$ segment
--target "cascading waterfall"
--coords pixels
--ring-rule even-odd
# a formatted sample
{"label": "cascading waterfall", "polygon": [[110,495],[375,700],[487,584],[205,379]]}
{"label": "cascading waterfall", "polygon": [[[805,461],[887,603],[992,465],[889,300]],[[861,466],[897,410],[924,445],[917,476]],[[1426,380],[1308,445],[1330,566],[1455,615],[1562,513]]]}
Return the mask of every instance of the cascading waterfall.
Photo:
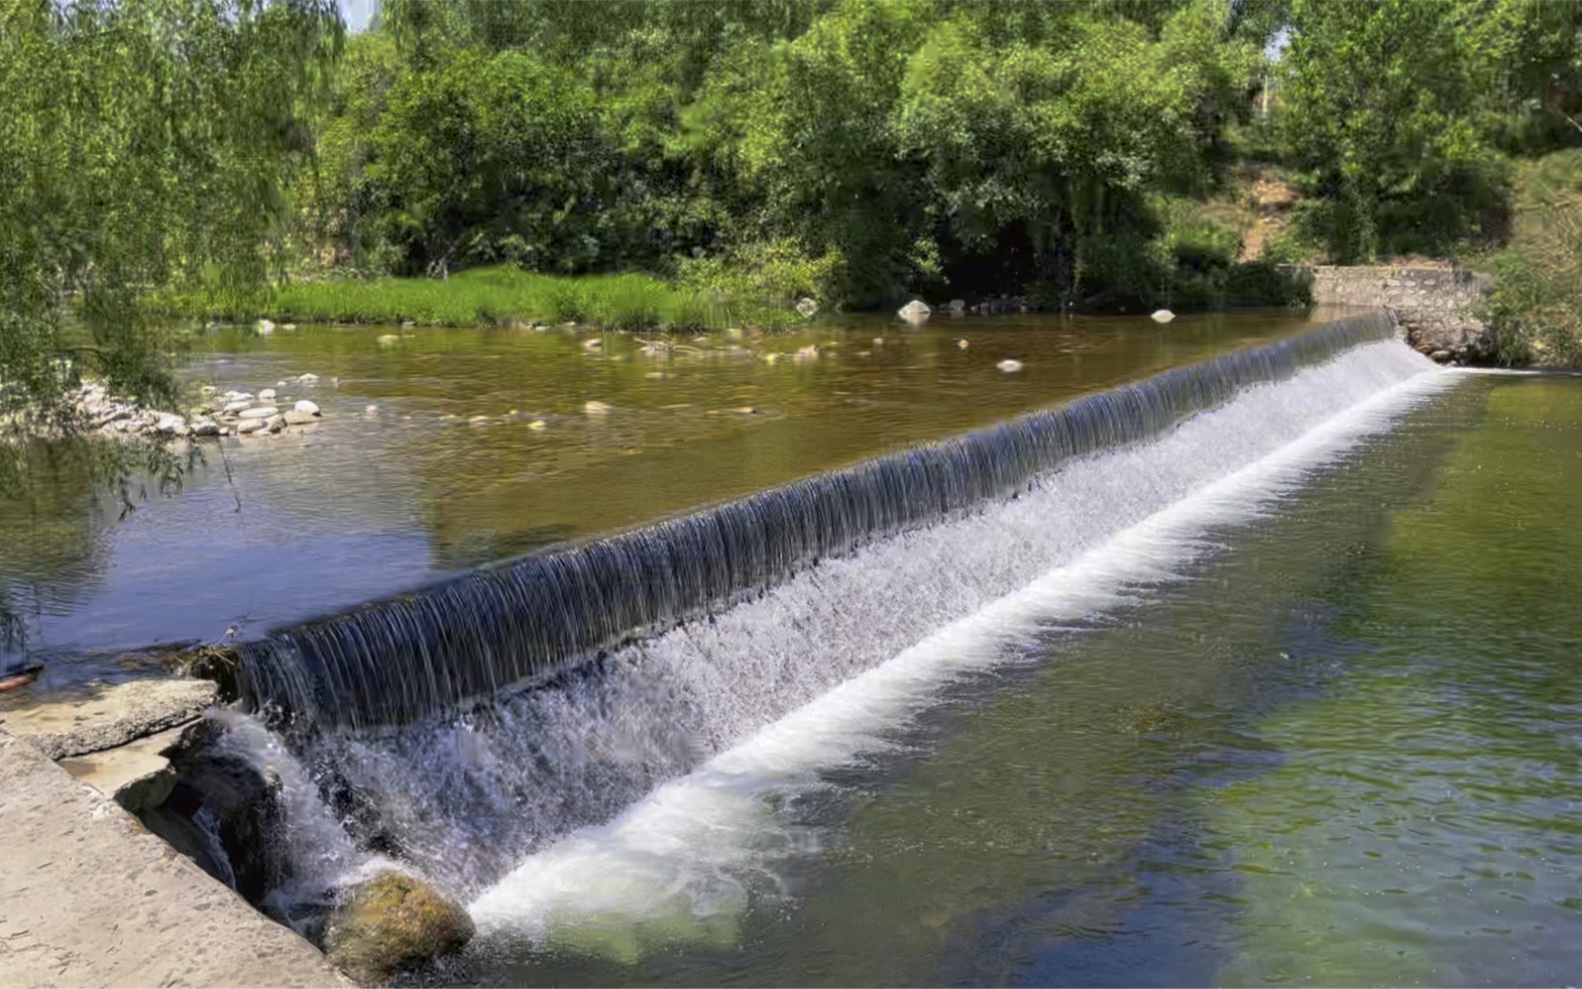
{"label": "cascading waterfall", "polygon": [[1342,320],[1285,340],[1215,358],[953,439],[864,462],[687,516],[566,549],[514,559],[421,589],[273,633],[243,650],[241,688],[249,706],[317,725],[364,726],[401,723],[445,711],[525,681],[553,677],[618,645],[741,601],[824,559],[847,556],[862,545],[1010,496],[1070,460],[1160,435],[1195,414],[1218,407],[1249,386],[1283,380],[1352,346],[1393,336],[1394,322],[1382,312]]}
{"label": "cascading waterfall", "polygon": [[[662,784],[683,776],[814,699],[1101,546],[1119,533],[1290,443],[1333,416],[1431,370],[1430,363],[1393,339],[1387,318],[1366,316],[1166,374],[996,427],[569,550],[522,558],[407,595],[275,633],[245,653],[247,696],[255,707],[287,713],[292,749],[361,845],[415,866],[464,898],[479,894],[536,850],[581,827],[610,820]],[[887,745],[884,725],[865,725],[857,695],[851,717],[825,718],[823,730],[799,736],[798,766],[834,763]],[[558,675],[552,689],[503,691],[489,704],[459,704],[527,678]]]}

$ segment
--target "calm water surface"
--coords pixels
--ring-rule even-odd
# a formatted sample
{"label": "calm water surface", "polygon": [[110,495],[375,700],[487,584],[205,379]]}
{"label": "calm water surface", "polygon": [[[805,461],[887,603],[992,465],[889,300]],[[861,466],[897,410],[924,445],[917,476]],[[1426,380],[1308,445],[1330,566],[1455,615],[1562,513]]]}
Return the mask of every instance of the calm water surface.
{"label": "calm water surface", "polygon": [[1044,634],[1018,663],[951,689],[884,752],[826,777],[817,797],[778,808],[801,839],[772,877],[748,881],[747,905],[656,916],[640,924],[600,919],[596,898],[529,949],[502,943],[481,947],[451,979],[506,984],[1575,985],[1582,955],[1582,531],[1568,512],[1582,484],[1582,381],[1471,376],[1387,435],[1348,457],[1265,518],[1211,534],[1222,549],[1182,580],[1145,587],[1133,610]]}
{"label": "calm water surface", "polygon": [[[306,328],[265,338],[232,331],[202,341],[190,372],[197,379],[248,392],[276,386],[282,401],[308,397],[325,409],[325,420],[310,429],[213,445],[177,498],[150,497],[123,521],[116,501],[93,499],[82,477],[65,463],[22,503],[0,504],[0,582],[23,602],[34,646],[67,649],[221,637],[230,626],[244,634],[419,584],[436,575],[565,540],[625,527],[747,493],[912,443],[935,439],[1173,366],[1290,333],[1329,315],[1277,311],[1182,317],[1164,329],[1145,318],[939,318],[917,331],[894,319],[861,317],[787,336],[683,339],[654,354],[631,336],[546,332]],[[1020,374],[1003,374],[995,364],[1008,356],[1025,362]],[[321,376],[311,385],[294,381],[303,372]],[[589,401],[610,407],[590,415]],[[818,358],[797,359],[810,346]]]}

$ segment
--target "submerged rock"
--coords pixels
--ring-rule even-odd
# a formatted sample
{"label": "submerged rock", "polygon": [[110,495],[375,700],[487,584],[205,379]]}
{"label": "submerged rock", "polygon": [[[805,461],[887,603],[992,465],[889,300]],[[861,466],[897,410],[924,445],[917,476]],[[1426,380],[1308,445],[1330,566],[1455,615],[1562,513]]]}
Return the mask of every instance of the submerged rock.
{"label": "submerged rock", "polygon": [[585,403],[584,408],[584,412],[589,415],[600,416],[607,414],[612,410],[611,406],[605,403],[598,401],[590,401]]}
{"label": "submerged rock", "polygon": [[1017,373],[1024,369],[1024,363],[1015,359],[1007,358],[998,362],[996,366],[1002,373]]}
{"label": "submerged rock", "polygon": [[420,879],[394,871],[384,871],[371,880],[354,887],[329,922],[325,943],[326,954],[332,963],[362,984],[383,985],[402,970],[462,949],[476,931],[467,910]]}

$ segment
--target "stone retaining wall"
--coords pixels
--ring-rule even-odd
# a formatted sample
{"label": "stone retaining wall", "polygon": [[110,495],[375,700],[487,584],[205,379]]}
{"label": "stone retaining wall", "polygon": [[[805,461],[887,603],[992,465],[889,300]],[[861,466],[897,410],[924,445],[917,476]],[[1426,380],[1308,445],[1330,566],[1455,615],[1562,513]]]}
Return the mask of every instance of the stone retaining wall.
{"label": "stone retaining wall", "polygon": [[1296,266],[1291,271],[1308,284],[1315,304],[1357,306],[1386,309],[1394,314],[1409,344],[1440,362],[1483,363],[1495,357],[1493,336],[1488,327],[1472,314],[1478,301],[1493,289],[1492,277],[1463,268],[1372,266]]}

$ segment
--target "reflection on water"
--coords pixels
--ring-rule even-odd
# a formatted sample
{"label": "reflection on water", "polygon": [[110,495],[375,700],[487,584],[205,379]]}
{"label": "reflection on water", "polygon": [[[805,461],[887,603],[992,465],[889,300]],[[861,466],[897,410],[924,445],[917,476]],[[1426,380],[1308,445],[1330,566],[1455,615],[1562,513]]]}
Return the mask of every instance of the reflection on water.
{"label": "reflection on water", "polygon": [[1582,535],[1566,511],[1582,483],[1582,386],[1564,380],[1473,378],[1333,469],[1268,517],[1213,534],[1223,550],[1184,581],[1150,586],[1132,609],[1046,632],[1023,663],[954,687],[889,750],[860,766],[829,773],[818,797],[777,809],[803,844],[724,935],[663,939],[663,925],[649,925],[626,951],[578,942],[576,920],[537,954],[504,944],[479,950],[464,977],[508,984],[940,984],[1119,985],[1248,984],[1382,985],[1563,984],[1582,967],[1582,829],[1575,816],[1582,785]]}
{"label": "reflection on water", "polygon": [[[936,319],[919,331],[893,320],[862,318],[782,337],[717,336],[652,344],[615,334],[590,349],[588,336],[564,332],[305,328],[264,338],[229,332],[209,339],[190,373],[247,392],[276,386],[282,401],[308,397],[325,409],[325,421],[307,429],[211,447],[207,467],[190,476],[179,499],[151,499],[124,522],[69,482],[47,524],[65,528],[39,552],[14,542],[0,547],[0,575],[49,587],[30,599],[35,645],[81,647],[185,638],[218,639],[234,626],[243,633],[418,584],[440,573],[724,500],[904,445],[940,437],[1195,359],[1281,335],[1326,316],[1270,312],[1183,317],[1164,329],[1148,320],[1041,317]],[[1008,376],[994,366],[1006,356],[1024,361],[1024,371]],[[77,542],[70,567],[50,558]],[[0,514],[21,519],[19,506],[5,503]]]}

